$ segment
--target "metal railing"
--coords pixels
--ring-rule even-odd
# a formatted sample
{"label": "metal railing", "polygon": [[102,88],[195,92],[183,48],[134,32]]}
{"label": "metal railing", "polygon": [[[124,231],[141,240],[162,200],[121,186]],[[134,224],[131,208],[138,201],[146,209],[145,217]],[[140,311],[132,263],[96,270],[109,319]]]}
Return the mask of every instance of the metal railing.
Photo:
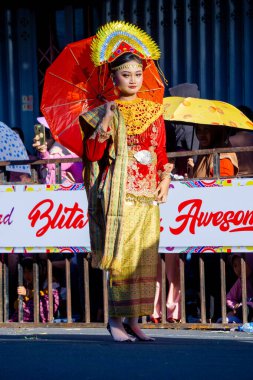
{"label": "metal railing", "polygon": [[[187,321],[186,304],[186,283],[185,279],[186,263],[186,253],[179,253],[179,257],[181,309],[181,318],[180,323],[170,324],[166,319],[166,296],[169,285],[166,278],[166,272],[164,254],[161,255],[162,271],[161,285],[162,313],[161,322],[157,324],[151,323],[147,317],[142,317],[141,323],[143,328],[183,328],[222,329],[231,328],[231,324],[227,324],[226,317],[227,312],[226,305],[226,253],[215,253],[219,258],[221,289],[220,287],[221,305],[221,323],[214,323],[207,319],[206,296],[205,257],[202,253],[198,254],[199,278],[200,317],[199,322],[191,323]],[[65,280],[66,284],[66,292],[65,323],[60,322],[56,323],[53,310],[53,266],[54,260],[50,253],[46,255],[47,279],[48,287],[49,313],[47,326],[73,326],[98,327],[105,326],[108,320],[108,301],[107,276],[105,272],[101,273],[103,290],[103,317],[102,321],[92,321],[91,315],[90,278],[91,270],[89,254],[82,254],[82,268],[83,274],[81,287],[84,291],[81,295],[84,304],[83,313],[78,322],[73,321],[72,311],[71,282],[71,257],[67,254],[63,255]],[[23,326],[23,296],[18,296],[18,322],[9,322],[10,317],[9,288],[12,280],[9,274],[8,254],[0,254],[0,327],[14,326]],[[246,152],[253,151],[253,147],[244,147],[242,148],[230,148],[210,149],[168,153],[168,157],[172,158],[210,154],[214,154],[214,178],[219,178],[219,154],[226,152]],[[32,160],[10,161],[0,162],[0,169],[4,166],[16,164],[29,164],[32,168],[32,179],[33,183],[37,183],[36,169],[32,167],[49,163],[56,163],[56,183],[61,183],[61,163],[68,162],[80,162],[81,158],[62,159]],[[34,253],[33,260],[33,276],[34,322],[26,322],[26,326],[40,326],[39,293],[39,256]],[[245,254],[241,254],[241,265],[242,299],[242,323],[247,322],[247,299],[246,266]],[[18,269],[18,285],[23,285],[23,270],[20,258],[17,265]],[[7,184],[5,175],[1,172],[0,177],[0,184]]]}

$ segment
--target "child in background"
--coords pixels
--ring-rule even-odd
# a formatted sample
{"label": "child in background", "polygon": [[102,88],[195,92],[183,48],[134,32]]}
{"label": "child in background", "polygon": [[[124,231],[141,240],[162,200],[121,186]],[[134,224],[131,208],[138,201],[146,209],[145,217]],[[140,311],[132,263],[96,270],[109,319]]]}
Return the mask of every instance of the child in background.
{"label": "child in background", "polygon": [[[22,260],[23,272],[23,279],[24,286],[17,286],[17,292],[18,296],[23,296],[23,322],[34,322],[34,303],[33,296],[34,292],[33,287],[33,260],[31,257],[27,257]],[[44,323],[49,322],[49,301],[47,283],[47,279],[45,279],[45,275],[41,272],[40,281],[43,276],[44,280],[42,279],[43,284],[39,293],[39,306],[40,322]],[[53,291],[53,309],[54,315],[57,311],[59,306],[60,299],[59,298],[59,283],[53,281],[52,285]],[[18,300],[16,300],[14,305],[15,311],[10,320],[10,322],[18,322]]]}
{"label": "child in background", "polygon": [[[17,183],[15,182],[28,183],[32,182],[31,175],[27,173],[21,172],[12,171],[8,171],[7,174],[8,182]],[[17,127],[13,127],[12,130],[16,132],[19,136],[23,143],[25,145],[24,134],[21,128]],[[29,159],[32,160],[32,159],[36,159],[36,157],[30,154],[30,153],[27,149],[27,154]]]}
{"label": "child in background", "polygon": [[[70,158],[77,158],[78,156],[57,142],[53,140],[52,135],[49,140],[48,138],[45,144],[41,145],[39,141],[39,137],[35,135],[33,147],[38,151],[41,159],[47,159]],[[65,185],[76,183],[83,183],[82,171],[83,167],[82,162],[67,162],[61,164],[62,183],[65,183]],[[43,164],[42,175],[42,183],[51,184],[56,183],[55,163]],[[46,127],[46,131],[49,132],[50,130],[48,125],[44,117],[36,118],[40,123]]]}
{"label": "child in background", "polygon": [[[238,253],[232,255],[231,260],[232,266],[234,271],[238,278],[235,283],[232,287],[227,294],[226,299],[226,303],[229,310],[227,317],[229,323],[235,322],[236,323],[242,323],[242,293],[241,270],[241,255]],[[247,292],[247,299],[248,317],[248,321],[253,320],[253,254],[246,254],[246,270]]]}

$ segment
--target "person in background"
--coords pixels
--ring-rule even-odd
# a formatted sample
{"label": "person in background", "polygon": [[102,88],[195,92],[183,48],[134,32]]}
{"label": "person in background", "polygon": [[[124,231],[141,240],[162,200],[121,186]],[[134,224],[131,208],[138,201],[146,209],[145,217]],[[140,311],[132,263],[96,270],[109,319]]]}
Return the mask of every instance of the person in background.
{"label": "person in background", "polygon": [[[179,256],[176,254],[164,254],[166,276],[168,281],[168,291],[166,303],[166,318],[168,322],[173,323],[179,322],[181,317],[180,294],[180,283],[179,260]],[[184,124],[170,122],[166,122],[166,151],[179,151],[194,150],[199,148],[199,142],[196,136],[195,131],[193,126]],[[154,309],[150,318],[153,323],[160,323],[162,314],[161,297],[161,289],[162,267],[161,258],[159,255],[157,273],[156,290],[154,302]],[[186,97],[199,97],[200,95],[197,84],[193,83],[183,83],[169,89],[169,91],[171,96]],[[187,157],[181,157],[169,161],[174,164],[171,169],[176,175],[183,176],[187,173]]]}
{"label": "person in background", "polygon": [[[29,183],[32,181],[31,176],[30,174],[26,173],[10,171],[11,172],[7,172],[7,176],[8,182],[17,183],[19,182],[24,183]],[[10,128],[17,133],[24,144],[24,134],[21,128],[17,127]],[[29,159],[36,159],[36,157],[32,155],[28,150],[27,152]]]}
{"label": "person in background", "polygon": [[[221,302],[220,287],[220,266],[219,257],[212,253],[204,253],[203,256],[205,259],[205,277],[206,301],[207,319],[209,320],[216,321],[220,315]],[[205,149],[225,147],[231,146],[229,142],[229,129],[225,127],[212,125],[198,125],[195,127],[197,139],[199,140],[200,149]],[[205,155],[199,155],[195,164],[192,159],[188,159],[188,178],[212,178],[214,175],[214,169],[213,154],[207,154]],[[238,161],[235,153],[231,152],[232,153],[220,153],[220,177],[227,177],[236,176],[238,172]],[[194,277],[193,286],[195,291],[199,291],[199,271],[198,254],[192,254],[189,265]],[[212,296],[214,301],[213,312],[211,309],[211,298]]]}
{"label": "person in background", "polygon": [[[168,282],[168,291],[166,303],[166,317],[167,321],[171,323],[175,323],[179,322],[181,317],[180,292],[180,283],[179,260],[179,256],[176,254],[165,254],[163,259],[165,260],[165,267],[166,275]],[[156,289],[154,301],[154,307],[152,315],[150,316],[150,320],[154,323],[160,323],[162,315],[161,295],[162,285],[162,268],[161,255],[159,255],[158,260],[157,274],[156,285]],[[166,152],[172,152],[177,150],[177,146],[175,130],[171,122],[165,121],[166,133]],[[172,172],[174,168],[175,160],[170,158],[171,172]]]}
{"label": "person in background", "polygon": [[[205,149],[228,147],[232,145],[229,142],[229,129],[223,126],[205,125],[202,124],[195,127],[196,131],[196,135],[199,142],[199,149]],[[188,159],[188,167],[187,172],[189,178],[212,178],[214,175],[214,169],[213,154],[208,154],[204,155],[199,155],[195,164],[192,158]],[[220,153],[220,176],[225,177],[236,176],[239,168],[238,161],[236,153],[230,152],[232,153]]]}
{"label": "person in background", "polygon": [[[176,147],[175,151],[188,151],[195,150],[199,149],[199,142],[196,136],[194,126],[190,124],[183,123],[177,122],[171,122],[172,126],[173,126],[175,131]],[[176,97],[181,97],[185,98],[189,97],[194,98],[200,98],[200,92],[196,83],[182,83],[170,88],[169,89],[170,95]],[[186,155],[185,157],[179,157],[175,159],[175,167],[173,173],[184,177],[187,172],[187,161],[188,159]],[[193,161],[196,162],[196,157],[193,157]]]}
{"label": "person in background", "polygon": [[[242,323],[243,320],[242,315],[242,291],[241,268],[241,253],[235,253],[230,257],[230,261],[234,271],[237,277],[236,281],[229,291],[226,296],[226,302],[228,310],[227,319],[228,322]],[[246,254],[246,275],[247,297],[247,313],[248,321],[253,321],[253,254],[248,253],[250,254]]]}
{"label": "person in background", "polygon": [[[26,257],[22,260],[23,274],[23,281],[24,285],[17,287],[17,292],[18,296],[23,296],[23,322],[34,322],[34,304],[33,275],[33,257]],[[40,268],[40,280],[39,303],[39,309],[40,321],[43,323],[49,322],[49,304],[48,291],[47,280],[45,271],[45,266],[41,265]],[[53,294],[53,311],[55,315],[59,307],[60,300],[59,295],[59,283],[53,280],[52,286]],[[12,322],[18,322],[18,299],[13,306],[15,310],[12,316],[9,321]]]}
{"label": "person in background", "polygon": [[[179,254],[164,254],[166,276],[168,281],[168,292],[166,302],[166,308],[167,312],[166,318],[169,323],[175,323],[180,322],[181,314],[181,307],[180,303],[181,299],[180,281],[179,260]],[[152,322],[157,323],[161,322],[162,312],[161,298],[162,282],[161,283],[162,275],[162,267],[161,262],[162,258],[159,256],[158,262],[158,266],[156,286],[156,292],[154,302],[154,309],[152,314],[150,318]]]}
{"label": "person in background", "polygon": [[[72,307],[73,316],[77,319],[82,319],[85,312],[84,298],[83,263],[83,259],[80,254],[74,254],[71,259]],[[49,127],[44,117],[38,117],[37,119],[39,123],[45,125],[46,139],[46,145],[40,145],[38,139],[34,137],[34,148],[38,150],[41,159],[66,158],[77,158],[78,156],[54,140]],[[103,305],[102,299],[103,295],[102,288],[102,273],[96,269],[89,266],[91,295],[92,302],[91,307],[91,320],[95,322],[97,321],[101,321],[101,317]],[[83,166],[82,162],[61,163],[62,182],[65,186],[76,183],[83,183],[83,178],[82,174]],[[48,184],[52,184],[56,183],[55,168],[55,164],[44,164],[41,169],[42,183]],[[63,258],[58,257],[57,262],[54,258],[54,264],[60,268],[62,274],[61,277],[63,283],[64,276],[65,262]]]}
{"label": "person in background", "polygon": [[[17,267],[18,262],[19,258],[19,255],[15,253],[8,254],[8,263],[10,279],[11,279],[9,286],[10,308],[12,312],[12,306],[16,297],[16,290],[18,278]],[[31,183],[32,181],[31,175],[23,172],[9,171],[6,170],[5,172],[8,182],[15,184],[22,184]],[[22,129],[18,127],[13,127],[12,130],[19,135],[20,138],[24,145],[24,134]],[[35,160],[38,158],[33,155],[27,150],[27,155],[30,160]],[[38,177],[38,170],[36,167],[36,177]],[[37,180],[34,177],[33,180]]]}
{"label": "person in background", "polygon": [[[40,159],[75,158],[79,157],[77,155],[61,145],[60,143],[54,141],[51,135],[47,139],[45,144],[41,145],[39,141],[39,137],[35,135],[33,146],[39,153]],[[70,162],[68,163],[62,163],[61,165],[62,183],[66,185],[76,183],[83,183],[82,172],[83,167],[82,162]],[[42,183],[51,184],[56,183],[55,164],[48,163],[43,165],[42,174]],[[49,127],[45,119],[41,117],[39,120],[48,130]]]}
{"label": "person in background", "polygon": [[[41,145],[39,141],[39,136],[35,136],[33,146],[39,153],[39,159],[46,159],[71,158],[77,158],[78,156],[54,140],[49,127],[44,117],[38,117],[37,119],[39,123],[45,126],[46,140],[45,144]],[[72,313],[80,318],[80,311],[82,302],[83,286],[81,281],[78,279],[82,277],[82,262],[78,255],[73,254],[71,261],[72,296]],[[83,183],[82,171],[83,167],[82,162],[68,162],[61,164],[61,182],[65,187],[76,183]],[[41,174],[41,183],[46,184],[56,184],[56,177],[55,164],[53,163],[42,164],[40,172]],[[61,282],[63,282],[65,275],[65,262],[63,257],[58,257],[58,259],[54,260],[56,265],[61,269]]]}

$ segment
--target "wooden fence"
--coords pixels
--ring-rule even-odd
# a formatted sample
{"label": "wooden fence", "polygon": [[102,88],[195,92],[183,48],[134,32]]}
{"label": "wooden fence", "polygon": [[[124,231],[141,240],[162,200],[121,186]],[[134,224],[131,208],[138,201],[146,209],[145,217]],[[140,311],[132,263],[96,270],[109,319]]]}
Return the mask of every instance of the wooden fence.
{"label": "wooden fence", "polygon": [[[161,295],[162,301],[162,314],[160,323],[155,324],[150,321],[149,316],[141,318],[140,322],[143,328],[191,328],[214,329],[226,329],[231,328],[231,324],[227,324],[226,316],[227,312],[226,301],[227,286],[226,285],[226,253],[214,253],[218,257],[219,263],[221,308],[220,313],[221,319],[219,323],[207,318],[205,265],[208,265],[204,254],[198,254],[199,284],[198,292],[199,300],[199,320],[193,323],[187,320],[186,297],[187,290],[185,277],[186,273],[186,253],[180,253],[179,257],[181,304],[181,319],[179,323],[169,323],[166,318],[166,297],[169,285],[166,278],[166,274],[164,254],[161,255],[162,269]],[[54,258],[48,253],[46,257],[49,309],[48,326],[74,326],[97,327],[106,326],[108,319],[108,303],[107,280],[107,273],[101,273],[101,282],[103,289],[102,295],[103,299],[103,315],[100,321],[93,321],[91,318],[90,276],[91,272],[89,253],[81,255],[82,285],[81,283],[82,294],[80,294],[82,304],[84,305],[83,310],[78,321],[73,319],[72,310],[72,303],[71,262],[72,258],[67,254],[62,257],[66,287],[66,299],[64,319],[60,318],[58,320],[54,317],[53,306],[53,273]],[[8,254],[0,254],[0,327],[14,326],[24,326],[23,317],[23,296],[18,296],[18,322],[9,322],[10,316],[10,286],[13,280],[9,273],[9,265]],[[214,154],[214,178],[219,178],[219,154],[223,152],[246,152],[253,151],[253,147],[245,147],[241,148],[230,148],[210,149],[182,152],[167,153],[170,158],[208,154]],[[61,183],[61,164],[65,162],[80,162],[81,158],[63,159],[32,160],[26,161],[10,161],[0,162],[0,168],[13,164],[29,164],[32,168],[32,180],[35,184],[38,180],[35,168],[42,164],[51,163],[55,163],[56,167],[56,183]],[[33,259],[33,278],[34,322],[27,322],[25,326],[41,326],[40,317],[40,309],[39,300],[40,296],[39,281],[39,255],[34,254]],[[241,254],[241,265],[242,299],[242,323],[247,322],[247,299],[246,266],[245,254]],[[23,270],[20,257],[17,261],[18,277],[18,285],[23,285]],[[0,184],[7,184],[6,177],[6,173],[0,171]]]}

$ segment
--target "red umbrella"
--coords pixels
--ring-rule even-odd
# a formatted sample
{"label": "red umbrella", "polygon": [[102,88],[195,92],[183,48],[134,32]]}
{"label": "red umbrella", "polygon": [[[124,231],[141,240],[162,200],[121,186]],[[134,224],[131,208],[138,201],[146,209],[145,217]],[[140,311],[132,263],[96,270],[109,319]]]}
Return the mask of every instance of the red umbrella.
{"label": "red umbrella", "polygon": [[[54,139],[81,157],[83,152],[82,139],[81,133],[78,121],[80,115],[104,103],[115,99],[114,88],[107,64],[101,66],[95,67],[91,59],[91,54],[90,47],[93,36],[67,45],[52,64],[49,67],[46,72],[41,104],[41,110],[47,121]],[[138,95],[140,97],[162,103],[164,92],[164,87],[157,69],[153,61],[149,59],[144,70],[144,78],[143,85]]]}

